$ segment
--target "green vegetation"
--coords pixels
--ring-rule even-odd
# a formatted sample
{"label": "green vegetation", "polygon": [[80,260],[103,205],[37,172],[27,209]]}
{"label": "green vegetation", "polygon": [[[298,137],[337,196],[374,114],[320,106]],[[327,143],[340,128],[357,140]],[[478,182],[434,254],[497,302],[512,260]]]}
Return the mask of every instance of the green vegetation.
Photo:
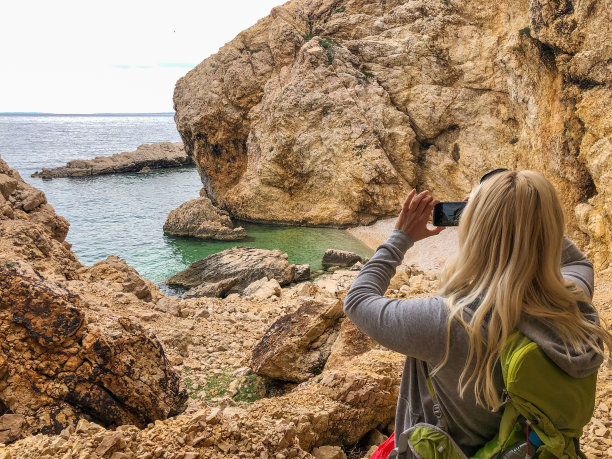
{"label": "green vegetation", "polygon": [[336,8],[331,11],[331,14],[341,13],[344,12],[346,8],[343,6]]}
{"label": "green vegetation", "polygon": [[311,40],[314,36],[314,34],[312,33],[307,34],[302,36],[305,41],[307,41]]}
{"label": "green vegetation", "polygon": [[520,140],[516,137],[512,138],[509,142],[511,144],[515,144]]}
{"label": "green vegetation", "polygon": [[269,152],[272,152],[274,150],[274,146],[270,146],[269,148]]}
{"label": "green vegetation", "polygon": [[[227,394],[230,384],[237,378],[227,369],[217,374],[213,373],[208,375],[204,384],[195,384],[191,376],[185,377],[185,383],[190,399],[209,401],[214,398],[223,397]],[[242,382],[232,398],[237,402],[251,403],[261,398],[265,395],[265,387],[262,378],[254,374],[249,374],[244,377]],[[186,375],[191,375],[192,371],[191,367],[185,366],[184,371]]]}
{"label": "green vegetation", "polygon": [[5,266],[10,269],[11,269],[17,266],[17,263],[15,262],[9,262],[5,263]]}
{"label": "green vegetation", "polygon": [[322,111],[322,115],[325,116],[327,116],[329,113],[329,107],[323,107]]}
{"label": "green vegetation", "polygon": [[526,27],[524,28],[523,28],[518,31],[520,37],[521,36],[525,36],[531,38],[530,29],[530,27]]}
{"label": "green vegetation", "polygon": [[341,45],[336,41],[329,37],[321,37],[323,38],[319,38],[318,42],[321,47],[325,49],[327,49],[335,47],[340,47]]}
{"label": "green vegetation", "polygon": [[249,374],[244,377],[244,382],[241,384],[233,398],[234,401],[239,402],[251,403],[261,398],[265,393],[265,388],[262,379],[258,376],[254,374]]}

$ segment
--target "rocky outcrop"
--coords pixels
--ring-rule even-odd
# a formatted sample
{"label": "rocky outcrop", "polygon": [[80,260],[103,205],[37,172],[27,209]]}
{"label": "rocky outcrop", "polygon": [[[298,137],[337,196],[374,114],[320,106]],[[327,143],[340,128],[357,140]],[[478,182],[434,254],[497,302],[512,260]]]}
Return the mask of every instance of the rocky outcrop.
{"label": "rocky outcrop", "polygon": [[226,211],[223,211],[213,206],[209,198],[203,196],[184,203],[177,208],[170,212],[163,227],[164,233],[176,236],[189,236],[203,239],[224,240],[235,240],[244,239],[247,235],[246,231],[241,227],[234,228],[231,219]]}
{"label": "rocky outcrop", "polygon": [[45,279],[25,263],[18,261],[0,265],[0,328],[3,338],[0,344],[0,405],[3,411],[23,416],[20,435],[36,433],[58,434],[61,430],[83,418],[93,419],[101,425],[113,427],[123,424],[132,424],[143,427],[150,422],[180,413],[184,409],[187,393],[179,388],[179,378],[170,366],[158,341],[138,325],[125,318],[118,320],[119,333],[89,323],[81,310],[84,306],[80,297]]}
{"label": "rocky outcrop", "polygon": [[289,264],[287,260],[288,256],[279,250],[269,250],[246,247],[235,247],[212,255],[193,263],[186,269],[169,278],[166,282],[170,285],[176,285],[191,288],[206,282],[211,283],[237,276],[239,280],[233,289],[240,291],[251,283],[264,277],[275,279],[282,285],[290,283],[295,277],[295,265]]}
{"label": "rocky outcrop", "polygon": [[55,278],[72,279],[78,277],[77,272],[82,266],[75,255],[70,249],[71,245],[65,241],[70,224],[63,217],[56,215],[52,206],[47,203],[44,193],[24,182],[18,172],[8,167],[4,161],[0,158],[0,262],[4,260],[9,263],[17,259],[26,261],[34,268],[48,276]]}
{"label": "rocky outcrop", "polygon": [[116,173],[135,172],[145,172],[154,169],[184,166],[193,164],[191,157],[186,153],[182,143],[161,142],[161,143],[139,145],[135,151],[118,153],[108,156],[99,156],[90,160],[76,160],[70,161],[64,166],[52,169],[44,168],[39,172],[35,172],[32,177],[46,178],[73,177],[82,177]]}
{"label": "rocky outcrop", "polygon": [[255,373],[268,377],[287,381],[302,382],[321,372],[330,353],[332,345],[337,337],[340,324],[338,320],[342,315],[342,303],[335,299],[319,300],[309,299],[303,301],[302,305],[293,313],[285,316],[274,323],[255,347],[252,352],[251,367]]}
{"label": "rocky outcrop", "polygon": [[238,283],[239,279],[238,277],[232,277],[213,283],[203,283],[186,291],[181,297],[185,299],[191,298],[208,297],[214,297],[219,298],[225,295],[233,287]]}
{"label": "rocky outcrop", "polygon": [[358,262],[362,262],[363,261],[362,257],[352,252],[345,251],[333,249],[328,249],[324,254],[322,261],[323,268],[328,268],[336,266],[339,267],[350,267],[354,265]]}
{"label": "rocky outcrop", "polygon": [[463,0],[434,2],[392,0],[377,4],[364,0],[294,0],[272,10],[270,15],[239,35],[177,82],[174,97],[177,126],[188,152],[193,156],[211,200],[237,217],[254,220],[327,225],[366,224],[384,216],[397,215],[402,197],[412,187],[430,190],[442,200],[460,200],[486,170],[501,167],[541,170],[558,188],[575,237],[589,243],[597,266],[604,267],[610,263],[612,216],[609,157],[611,137],[609,107],[612,97],[612,49],[608,44],[612,28],[605,2],[526,0],[478,3]]}
{"label": "rocky outcrop", "polygon": [[120,258],[111,254],[105,259],[97,262],[88,268],[84,268],[79,271],[80,279],[84,281],[93,282],[104,282],[109,283],[115,290],[126,293],[132,293],[139,299],[149,302],[159,299],[162,295],[156,285],[152,283],[149,279],[145,279],[140,276],[137,271]]}
{"label": "rocky outcrop", "polygon": [[243,296],[248,297],[253,297],[265,299],[273,296],[277,296],[277,297],[281,295],[281,287],[279,283],[276,279],[269,279],[266,276],[250,284],[246,287],[242,293]]}

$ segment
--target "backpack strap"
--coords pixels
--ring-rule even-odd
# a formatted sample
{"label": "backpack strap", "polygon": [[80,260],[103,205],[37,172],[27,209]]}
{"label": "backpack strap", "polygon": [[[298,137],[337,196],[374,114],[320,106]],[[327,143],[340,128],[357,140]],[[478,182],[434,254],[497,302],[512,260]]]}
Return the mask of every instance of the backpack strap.
{"label": "backpack strap", "polygon": [[448,425],[443,415],[440,407],[439,400],[435,392],[431,377],[430,376],[427,363],[424,361],[422,361],[424,372],[425,374],[427,387],[431,397],[433,404],[433,412],[438,420],[438,424],[441,429],[448,432]]}

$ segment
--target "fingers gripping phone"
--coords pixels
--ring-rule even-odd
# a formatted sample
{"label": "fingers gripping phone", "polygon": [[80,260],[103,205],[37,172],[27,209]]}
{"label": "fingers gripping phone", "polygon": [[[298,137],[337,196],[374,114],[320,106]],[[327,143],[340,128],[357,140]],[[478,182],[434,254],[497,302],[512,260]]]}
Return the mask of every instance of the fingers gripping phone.
{"label": "fingers gripping phone", "polygon": [[467,202],[464,201],[460,202],[441,202],[434,206],[433,213],[433,224],[436,226],[457,226],[462,212],[467,204]]}

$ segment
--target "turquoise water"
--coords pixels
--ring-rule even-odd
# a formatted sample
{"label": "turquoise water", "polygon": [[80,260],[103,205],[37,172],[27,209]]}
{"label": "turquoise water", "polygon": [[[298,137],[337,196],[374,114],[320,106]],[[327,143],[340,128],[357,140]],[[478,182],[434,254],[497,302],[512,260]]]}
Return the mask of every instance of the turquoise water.
{"label": "turquoise water", "polygon": [[141,274],[159,284],[172,275],[205,256],[238,245],[281,250],[289,255],[289,262],[298,264],[307,263],[314,269],[320,268],[322,255],[326,249],[333,248],[352,251],[370,257],[372,250],[344,231],[335,229],[279,226],[239,222],[250,234],[246,240],[234,242],[203,241],[196,239],[163,235],[162,227],[168,213],[182,203],[199,195],[201,180],[194,167],[160,170],[145,174],[121,174],[82,178],[65,178],[49,180],[31,178],[30,174],[45,167],[55,167],[75,158],[87,158],[132,150],[140,144],[167,141],[180,141],[172,116],[16,116],[0,115],[0,155],[11,167],[16,168],[28,183],[43,190],[58,214],[67,218],[71,225],[67,239],[82,263],[89,265],[112,254],[122,257]]}

